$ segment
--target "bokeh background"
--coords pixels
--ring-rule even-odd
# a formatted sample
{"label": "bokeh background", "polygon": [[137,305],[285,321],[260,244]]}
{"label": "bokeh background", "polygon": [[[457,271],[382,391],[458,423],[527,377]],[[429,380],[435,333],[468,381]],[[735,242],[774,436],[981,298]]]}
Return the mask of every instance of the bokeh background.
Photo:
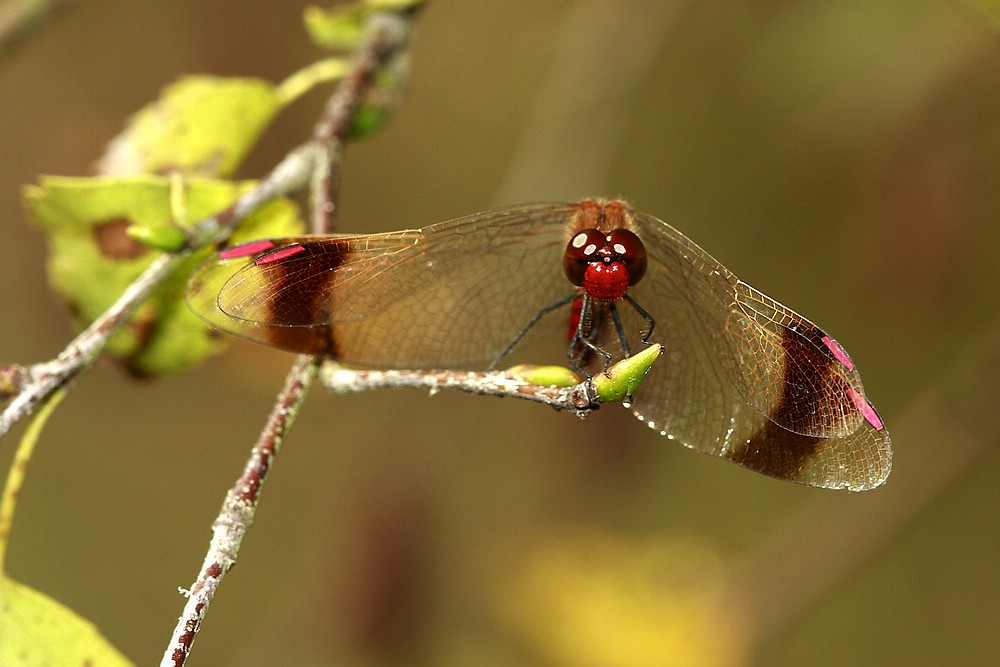
{"label": "bokeh background", "polygon": [[[689,665],[996,664],[1000,659],[1000,545],[998,303],[1000,296],[1000,30],[979,6],[959,0],[436,1],[423,12],[412,48],[413,76],[406,100],[387,129],[349,148],[342,190],[342,229],[367,232],[421,226],[505,203],[617,195],[677,226],[753,285],[818,322],[850,350],[895,440],[895,468],[885,488],[861,495],[820,491],[772,480],[668,443],[613,406],[582,422],[535,405],[457,395],[390,391],[347,397],[312,394],[268,482],[256,523],[210,612],[188,665]],[[227,354],[190,374],[139,383],[105,361],[76,385],[45,431],[22,496],[8,561],[9,574],[72,606],[140,665],[158,661],[202,557],[223,495],[238,474],[293,357],[236,341]],[[52,358],[72,336],[64,310],[46,288],[43,241],[22,212],[19,189],[42,174],[85,175],[129,115],[184,73],[261,76],[277,81],[322,55],[304,37],[297,3],[260,0],[152,3],[93,0],[75,3],[0,62],[0,203],[3,248],[0,269],[0,360],[27,363]],[[326,91],[305,97],[278,120],[241,172],[258,177],[309,134]],[[0,462],[8,463],[20,428],[0,446]]]}

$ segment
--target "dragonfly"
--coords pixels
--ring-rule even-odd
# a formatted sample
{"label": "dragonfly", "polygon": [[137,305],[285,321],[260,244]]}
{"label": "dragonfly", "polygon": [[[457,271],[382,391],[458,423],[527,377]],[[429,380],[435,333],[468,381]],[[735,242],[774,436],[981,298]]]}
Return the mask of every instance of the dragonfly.
{"label": "dragonfly", "polygon": [[418,229],[363,235],[307,236],[253,241],[221,250],[190,278],[187,295],[190,308],[211,326],[261,344],[293,352],[323,355],[350,365],[381,368],[448,368],[495,367],[517,349],[539,340],[558,340],[574,367],[590,375],[647,344],[660,342],[664,349],[627,405],[639,420],[668,439],[775,478],[819,487],[860,491],[879,487],[890,474],[892,442],[876,409],[868,399],[854,362],[842,346],[815,324],[747,284],[675,228],[618,200],[592,199],[574,203],[538,203],[490,210]]}

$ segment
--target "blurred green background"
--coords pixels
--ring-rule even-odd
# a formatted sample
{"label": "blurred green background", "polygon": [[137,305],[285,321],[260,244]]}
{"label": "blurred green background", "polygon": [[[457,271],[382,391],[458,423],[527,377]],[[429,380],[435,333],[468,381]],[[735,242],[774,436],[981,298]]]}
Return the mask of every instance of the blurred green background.
{"label": "blurred green background", "polygon": [[[751,284],[816,321],[849,348],[895,441],[895,468],[885,488],[861,495],[820,491],[772,480],[669,444],[616,407],[583,421],[517,401],[391,391],[341,398],[314,391],[278,460],[237,566],[223,582],[188,665],[691,665],[996,664],[1000,659],[1000,520],[996,305],[1000,296],[1000,34],[976,5],[950,0],[854,0],[661,2],[437,0],[424,9],[412,47],[413,77],[407,98],[389,127],[347,150],[340,219],[343,230],[368,232],[420,226],[507,203],[617,195],[678,227]],[[9,574],[72,606],[140,665],[159,659],[204,553],[223,494],[237,476],[293,357],[236,341],[228,354],[194,373],[155,382],[136,382],[105,361],[76,385],[45,431],[22,495],[8,562]],[[303,35],[298,4],[261,1],[92,2],[74,4],[0,64],[0,188],[4,259],[0,279],[0,360],[28,363],[53,357],[72,335],[63,310],[46,288],[43,240],[21,213],[20,188],[42,174],[85,175],[128,116],[185,72],[282,78],[320,56]],[[326,94],[317,91],[283,114],[240,174],[257,177],[308,135]],[[7,464],[22,426],[0,446],[0,461]]]}

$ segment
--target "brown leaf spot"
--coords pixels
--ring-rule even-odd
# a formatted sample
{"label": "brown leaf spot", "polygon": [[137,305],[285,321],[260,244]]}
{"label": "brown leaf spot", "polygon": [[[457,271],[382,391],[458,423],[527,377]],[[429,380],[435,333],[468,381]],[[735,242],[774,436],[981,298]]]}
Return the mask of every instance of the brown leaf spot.
{"label": "brown leaf spot", "polygon": [[140,258],[148,252],[148,248],[138,241],[129,236],[126,231],[131,224],[130,220],[126,218],[115,218],[96,224],[93,229],[94,238],[101,253],[106,257],[116,260],[132,260]]}

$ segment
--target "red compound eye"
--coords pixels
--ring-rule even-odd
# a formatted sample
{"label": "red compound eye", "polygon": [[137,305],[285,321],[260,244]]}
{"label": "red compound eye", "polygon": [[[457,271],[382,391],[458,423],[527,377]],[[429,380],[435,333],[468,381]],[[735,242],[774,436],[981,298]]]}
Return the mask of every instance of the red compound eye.
{"label": "red compound eye", "polygon": [[595,229],[587,229],[579,232],[571,238],[564,253],[564,272],[572,284],[586,287],[588,265],[599,263],[617,272],[623,267],[627,275],[627,287],[636,284],[644,275],[647,263],[645,250],[642,242],[635,233],[623,228],[618,228],[606,235]]}
{"label": "red compound eye", "polygon": [[607,244],[613,250],[617,260],[623,262],[628,272],[628,280],[629,286],[635,285],[645,274],[647,263],[644,245],[637,235],[626,229],[620,228],[612,231],[607,238]]}
{"label": "red compound eye", "polygon": [[597,252],[607,245],[607,239],[605,235],[596,229],[588,229],[575,234],[567,244],[564,254],[564,271],[567,277],[573,285],[582,286],[584,281],[584,276],[588,265],[594,261],[600,261]]}

